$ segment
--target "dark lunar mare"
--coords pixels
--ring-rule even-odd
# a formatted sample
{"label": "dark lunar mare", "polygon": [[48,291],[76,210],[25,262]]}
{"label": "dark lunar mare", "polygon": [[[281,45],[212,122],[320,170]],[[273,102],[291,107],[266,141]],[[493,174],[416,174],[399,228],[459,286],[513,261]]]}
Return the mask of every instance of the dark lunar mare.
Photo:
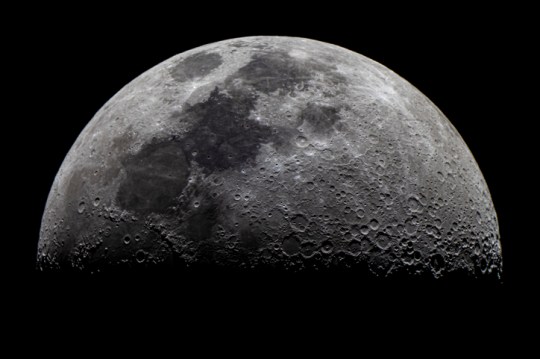
{"label": "dark lunar mare", "polygon": [[[176,211],[186,223],[186,240],[198,243],[201,256],[209,263],[221,250],[213,240],[218,219],[218,211],[223,210],[217,200],[205,201],[203,206],[183,212],[182,208],[189,205],[189,200],[179,201],[194,163],[201,167],[206,176],[231,169],[236,170],[252,165],[263,143],[271,143],[278,148],[290,143],[292,138],[298,134],[296,128],[271,127],[257,122],[250,117],[256,105],[260,93],[279,92],[283,94],[305,90],[308,86],[298,87],[318,69],[303,66],[286,53],[277,51],[253,55],[251,61],[225,80],[222,90],[217,85],[207,99],[189,106],[182,112],[173,113],[172,120],[181,123],[192,123],[191,129],[180,137],[151,142],[134,155],[127,156],[122,162],[126,172],[126,178],[121,184],[115,200],[123,208],[143,217],[152,213],[160,213],[176,204],[181,206]],[[340,120],[336,108],[309,103],[296,122],[297,127],[306,122],[317,134],[330,135],[335,123]],[[203,75],[219,65],[222,61],[212,53],[201,53],[189,57],[178,64],[172,71],[173,77],[179,81]],[[245,227],[239,234],[241,252],[250,252],[259,249],[260,235]],[[299,251],[292,242],[285,245],[286,252],[292,255]],[[238,88],[232,84],[239,79],[249,86]]]}
{"label": "dark lunar mare", "polygon": [[256,96],[248,93],[238,93],[233,97],[227,96],[216,87],[207,100],[192,106],[181,115],[179,120],[185,120],[185,117],[191,117],[195,124],[182,140],[183,151],[190,161],[196,161],[203,169],[206,174],[212,173],[232,168],[237,169],[249,162],[254,160],[262,143],[266,143],[272,140],[272,128],[258,123],[249,118],[251,112],[255,107]]}
{"label": "dark lunar mare", "polygon": [[213,52],[209,53],[205,52],[201,52],[190,56],[181,61],[174,67],[170,71],[171,76],[176,80],[182,82],[202,77],[207,75],[222,64],[223,60],[220,54]]}
{"label": "dark lunar mare", "polygon": [[127,175],[116,194],[116,202],[123,208],[128,209],[142,216],[160,211],[171,206],[185,187],[189,173],[189,164],[179,143],[172,141],[152,142],[142,148],[137,154],[125,158],[122,163]]}
{"label": "dark lunar mare", "polygon": [[[207,175],[230,169],[238,169],[253,162],[259,152],[260,146],[264,143],[282,144],[290,139],[296,132],[294,128],[271,127],[257,122],[250,118],[258,98],[257,91],[266,93],[276,91],[299,91],[296,86],[313,75],[308,67],[302,66],[286,53],[278,51],[253,55],[252,60],[224,81],[224,89],[216,87],[206,100],[192,105],[182,112],[172,114],[174,121],[193,123],[192,128],[180,138],[146,145],[135,156],[129,156],[122,161],[127,173],[126,179],[121,185],[117,195],[117,202],[124,208],[144,215],[171,206],[184,187],[193,162],[197,163]],[[313,104],[308,104],[297,121],[299,126],[306,121],[317,133],[328,134],[339,117],[335,108]],[[178,72],[180,66],[183,72],[196,76],[201,73],[201,67],[209,71],[221,63],[215,53],[201,53],[189,57],[178,64],[172,72]],[[232,85],[234,79],[240,79],[258,91],[237,88]],[[174,77],[181,82],[186,79]],[[252,79],[264,79],[259,82]]]}

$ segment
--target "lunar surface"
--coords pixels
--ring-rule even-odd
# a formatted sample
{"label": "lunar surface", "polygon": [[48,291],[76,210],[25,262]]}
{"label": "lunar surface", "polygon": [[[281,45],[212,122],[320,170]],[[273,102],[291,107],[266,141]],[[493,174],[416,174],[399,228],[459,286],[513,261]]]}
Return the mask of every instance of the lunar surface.
{"label": "lunar surface", "polygon": [[331,271],[339,268],[376,278],[415,277],[443,278],[448,277],[501,278],[502,262],[497,219],[488,188],[476,162],[460,135],[438,108],[416,88],[381,64],[338,46],[307,39],[282,37],[247,37],[210,44],[174,56],[137,77],[110,99],[83,130],[64,160],[50,192],[42,222],[37,257],[39,270],[67,269],[96,272],[114,268],[230,268],[247,270],[259,268],[280,271]]}

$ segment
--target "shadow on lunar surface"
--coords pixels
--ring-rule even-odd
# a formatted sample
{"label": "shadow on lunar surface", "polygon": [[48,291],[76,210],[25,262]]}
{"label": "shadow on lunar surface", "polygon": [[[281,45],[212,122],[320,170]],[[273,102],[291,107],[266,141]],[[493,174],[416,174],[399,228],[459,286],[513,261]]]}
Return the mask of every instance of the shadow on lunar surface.
{"label": "shadow on lunar surface", "polygon": [[[363,302],[377,299],[388,302],[392,306],[400,306],[409,301],[425,308],[431,306],[444,311],[461,306],[474,307],[498,303],[503,286],[496,278],[478,280],[467,273],[454,273],[439,279],[426,275],[411,276],[405,272],[389,278],[375,278],[364,265],[354,269],[335,269],[325,272],[313,270],[295,273],[279,268],[261,268],[248,270],[244,268],[218,267],[208,264],[200,264],[183,270],[157,266],[134,268],[110,271],[94,274],[64,271],[60,273],[39,273],[37,280],[43,286],[45,291],[52,292],[52,297],[83,292],[86,298],[91,296],[100,297],[104,295],[137,298],[139,302],[159,298],[186,300],[190,298],[198,301],[211,299],[214,303],[232,300],[241,302],[249,298],[258,298],[260,302],[252,302],[252,306],[271,304],[278,298],[286,298],[300,306],[321,305],[333,303],[339,307],[348,302],[352,308]],[[432,295],[441,295],[436,302],[427,302]],[[469,301],[476,296],[483,299],[474,303]]]}

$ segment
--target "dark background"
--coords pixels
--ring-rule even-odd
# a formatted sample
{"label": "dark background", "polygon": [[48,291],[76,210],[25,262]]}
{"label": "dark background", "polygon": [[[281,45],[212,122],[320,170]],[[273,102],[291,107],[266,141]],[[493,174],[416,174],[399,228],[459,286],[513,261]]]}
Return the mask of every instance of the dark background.
{"label": "dark background", "polygon": [[[371,10],[361,4],[357,9],[343,4],[312,5],[295,10],[285,3],[253,3],[247,6],[203,4],[198,7],[157,7],[132,5],[129,9],[113,10],[109,8],[37,8],[9,26],[8,41],[15,48],[6,57],[15,63],[12,74],[18,78],[9,107],[18,109],[12,120],[17,128],[5,134],[6,142],[15,141],[15,161],[9,164],[8,177],[15,182],[9,191],[17,198],[8,210],[12,218],[6,225],[13,230],[6,239],[13,248],[3,255],[8,266],[6,280],[16,282],[21,291],[30,291],[26,299],[53,295],[56,289],[65,295],[71,287],[89,283],[79,279],[53,279],[35,273],[35,257],[41,218],[49,190],[62,161],[80,132],[100,107],[123,86],[149,68],[178,53],[208,43],[236,37],[255,35],[281,35],[307,37],[339,45],[360,53],[386,66],[410,82],[435,103],[457,128],[474,155],[488,184],[498,214],[503,252],[504,270],[503,284],[480,291],[474,286],[453,286],[452,291],[460,302],[466,302],[485,311],[518,309],[521,303],[531,300],[530,294],[537,285],[533,246],[538,239],[530,203],[537,192],[528,190],[535,171],[528,135],[532,130],[533,118],[525,113],[530,92],[523,87],[531,73],[527,68],[532,43],[527,40],[529,23],[522,17],[528,12],[524,9],[454,7],[397,9],[390,5]],[[333,287],[315,289],[319,280],[311,278],[306,286],[326,300],[341,289],[334,279],[320,282]],[[392,296],[401,297],[410,285],[401,283],[398,296],[390,290]],[[93,282],[94,288],[99,298],[106,290]],[[252,290],[239,284],[235,290],[245,294]],[[270,288],[286,291],[275,280]],[[248,278],[249,288],[259,279]],[[430,299],[441,302],[446,294]]]}

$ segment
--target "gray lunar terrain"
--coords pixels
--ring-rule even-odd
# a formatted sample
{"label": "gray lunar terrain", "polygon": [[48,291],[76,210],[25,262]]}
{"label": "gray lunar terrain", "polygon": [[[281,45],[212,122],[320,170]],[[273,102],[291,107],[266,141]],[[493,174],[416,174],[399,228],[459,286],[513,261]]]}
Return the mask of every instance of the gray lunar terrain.
{"label": "gray lunar terrain", "polygon": [[38,268],[45,270],[66,268],[93,272],[113,268],[164,267],[181,268],[209,265],[219,268],[262,268],[296,271],[347,268],[375,277],[410,276],[444,277],[453,275],[477,278],[501,278],[502,262],[497,219],[487,185],[469,149],[451,123],[427,97],[389,69],[361,55],[333,45],[307,39],[282,37],[250,37],[224,41],[193,49],[166,60],[133,80],[103,106],[82,132],[65,158],[52,187],[43,217],[37,256]]}

